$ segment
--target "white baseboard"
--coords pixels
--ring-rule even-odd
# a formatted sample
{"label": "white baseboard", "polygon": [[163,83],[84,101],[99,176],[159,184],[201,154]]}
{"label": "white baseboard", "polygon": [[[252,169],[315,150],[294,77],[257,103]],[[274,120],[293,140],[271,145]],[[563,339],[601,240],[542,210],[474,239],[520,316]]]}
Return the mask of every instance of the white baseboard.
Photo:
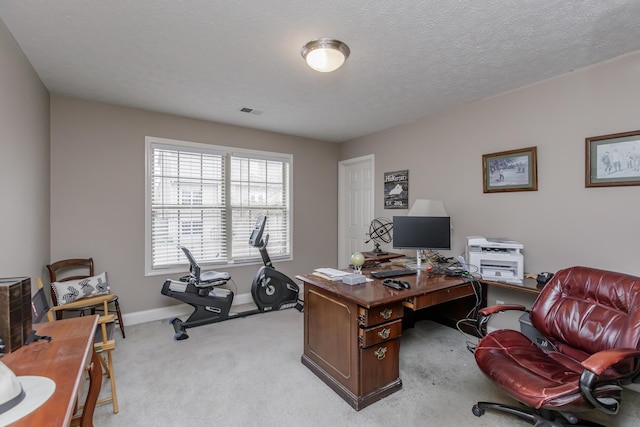
{"label": "white baseboard", "polygon": [[[154,321],[177,317],[189,314],[193,311],[193,307],[187,304],[182,303],[176,305],[130,313],[123,314],[123,322],[125,326]],[[252,303],[252,298],[251,294],[247,293],[234,296],[232,307],[245,304]]]}

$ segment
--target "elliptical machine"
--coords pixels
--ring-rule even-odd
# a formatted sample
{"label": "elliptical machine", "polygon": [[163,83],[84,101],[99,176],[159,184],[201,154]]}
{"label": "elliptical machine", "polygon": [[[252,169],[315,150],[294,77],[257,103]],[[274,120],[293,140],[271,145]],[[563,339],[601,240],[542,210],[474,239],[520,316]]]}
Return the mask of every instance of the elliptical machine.
{"label": "elliptical machine", "polygon": [[251,291],[252,297],[257,309],[238,312],[230,312],[234,296],[234,292],[221,286],[226,284],[232,278],[228,272],[220,272],[210,271],[202,272],[199,265],[187,247],[180,246],[190,263],[190,274],[181,278],[177,281],[168,279],[164,282],[161,293],[191,305],[195,309],[186,321],[176,318],[170,320],[175,332],[174,340],[183,340],[189,338],[186,329],[239,317],[244,317],[258,313],[295,307],[302,312],[302,306],[298,300],[299,286],[287,276],[275,269],[267,252],[268,234],[262,238],[267,219],[265,215],[260,215],[252,232],[249,243],[259,249],[264,265],[257,273],[252,283]]}

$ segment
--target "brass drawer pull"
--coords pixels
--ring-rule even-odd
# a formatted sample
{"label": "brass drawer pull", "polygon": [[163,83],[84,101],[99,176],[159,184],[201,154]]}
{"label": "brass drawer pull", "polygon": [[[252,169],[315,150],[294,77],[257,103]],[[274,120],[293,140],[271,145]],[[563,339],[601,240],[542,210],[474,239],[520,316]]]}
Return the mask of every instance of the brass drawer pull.
{"label": "brass drawer pull", "polygon": [[386,339],[389,338],[391,330],[388,328],[384,328],[378,332],[378,336],[382,339]]}
{"label": "brass drawer pull", "polygon": [[387,349],[386,347],[380,347],[379,349],[374,352],[374,353],[378,360],[382,360],[384,359],[386,355]]}
{"label": "brass drawer pull", "polygon": [[387,320],[391,317],[392,313],[392,309],[390,309],[388,308],[381,312],[380,313],[383,319]]}

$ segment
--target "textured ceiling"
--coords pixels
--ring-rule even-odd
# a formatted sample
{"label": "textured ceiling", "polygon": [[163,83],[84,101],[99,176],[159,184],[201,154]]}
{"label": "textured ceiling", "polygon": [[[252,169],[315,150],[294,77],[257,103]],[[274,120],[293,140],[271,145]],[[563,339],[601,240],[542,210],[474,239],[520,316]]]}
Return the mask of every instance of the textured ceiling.
{"label": "textured ceiling", "polygon": [[[0,0],[0,16],[49,90],[57,94],[323,140],[340,142],[418,119],[445,109],[505,92],[640,49],[640,0],[329,0],[324,1],[134,0]],[[300,48],[310,40],[322,37],[338,38],[348,44],[352,52],[344,67],[333,73],[323,74],[308,69],[300,55]],[[240,113],[242,107],[253,108],[262,114]]]}

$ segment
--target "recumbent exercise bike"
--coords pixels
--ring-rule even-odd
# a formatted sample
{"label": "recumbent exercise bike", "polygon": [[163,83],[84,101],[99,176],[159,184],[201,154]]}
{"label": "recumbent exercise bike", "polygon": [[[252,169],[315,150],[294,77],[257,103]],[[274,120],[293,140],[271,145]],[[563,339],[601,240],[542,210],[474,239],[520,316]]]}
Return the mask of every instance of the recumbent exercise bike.
{"label": "recumbent exercise bike", "polygon": [[186,321],[176,318],[170,320],[175,332],[174,340],[183,340],[189,338],[186,329],[239,317],[244,317],[259,313],[296,307],[299,311],[303,311],[302,305],[298,300],[299,288],[297,284],[286,275],[276,270],[267,252],[268,234],[262,238],[267,219],[266,215],[259,215],[249,240],[249,244],[259,249],[264,265],[260,269],[253,280],[251,290],[252,297],[257,309],[238,312],[230,312],[234,296],[233,291],[219,286],[225,285],[231,278],[229,272],[203,271],[187,247],[180,246],[188,260],[190,265],[190,274],[181,278],[177,281],[168,279],[163,283],[161,294],[177,299],[194,307],[194,311]]}

